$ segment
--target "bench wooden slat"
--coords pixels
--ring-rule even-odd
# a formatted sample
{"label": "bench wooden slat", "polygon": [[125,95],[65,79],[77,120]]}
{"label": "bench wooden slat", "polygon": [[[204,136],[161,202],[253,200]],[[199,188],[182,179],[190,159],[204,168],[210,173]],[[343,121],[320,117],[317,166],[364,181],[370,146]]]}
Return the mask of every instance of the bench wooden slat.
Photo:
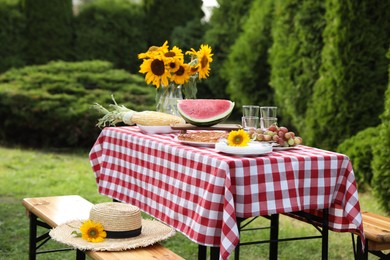
{"label": "bench wooden slat", "polygon": [[52,227],[56,227],[61,224],[67,222],[71,220],[88,219],[89,217],[89,212],[93,205],[92,203],[79,196],[75,195],[70,195],[68,196],[44,197],[31,198],[27,198],[23,199],[23,204],[28,211],[33,213],[46,223]]}
{"label": "bench wooden slat", "polygon": [[[27,198],[23,199],[22,203],[25,207],[28,213],[32,213],[50,226],[54,228],[61,224],[74,220],[88,219],[90,210],[92,208],[93,204],[85,199],[77,195],[69,195],[67,196],[41,197],[33,198]],[[182,260],[184,259],[170,250],[157,243],[157,244],[147,247],[140,248],[117,252],[88,251],[84,252],[93,259],[102,260],[115,260],[124,259],[128,260],[143,259],[157,260],[161,259],[170,260]]]}
{"label": "bench wooden slat", "polygon": [[366,237],[370,240],[371,240],[371,244],[375,244],[372,242],[384,243],[384,246],[387,242],[387,249],[390,249],[390,218],[389,218],[372,213],[368,212],[362,212],[364,232]]}
{"label": "bench wooden slat", "polygon": [[156,244],[151,246],[147,247],[147,251],[143,248],[132,249],[131,251],[109,252],[98,252],[88,251],[87,254],[92,258],[98,260],[118,260],[122,259],[131,260],[141,260],[139,259],[148,260],[185,260],[181,257],[159,244]]}

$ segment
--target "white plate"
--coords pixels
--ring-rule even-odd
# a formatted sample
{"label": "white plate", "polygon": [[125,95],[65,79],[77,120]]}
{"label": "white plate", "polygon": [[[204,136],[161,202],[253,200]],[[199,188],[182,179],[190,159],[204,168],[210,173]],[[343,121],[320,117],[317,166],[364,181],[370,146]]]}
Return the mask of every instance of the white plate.
{"label": "white plate", "polygon": [[164,134],[168,133],[177,132],[170,127],[172,126],[149,126],[137,125],[142,132],[148,134]]}
{"label": "white plate", "polygon": [[211,148],[215,147],[215,143],[214,142],[210,143],[212,142],[201,142],[187,141],[178,139],[177,135],[174,140],[183,144],[199,147],[213,147]]}
{"label": "white plate", "polygon": [[273,145],[273,149],[274,151],[278,151],[289,150],[295,149],[300,145],[295,145],[297,146],[288,147],[274,146]]}
{"label": "white plate", "polygon": [[219,142],[215,145],[215,149],[219,152],[242,156],[253,156],[266,154],[271,153],[273,149],[272,145],[260,143],[252,142],[248,142],[248,146],[240,147],[230,146],[225,142]]}

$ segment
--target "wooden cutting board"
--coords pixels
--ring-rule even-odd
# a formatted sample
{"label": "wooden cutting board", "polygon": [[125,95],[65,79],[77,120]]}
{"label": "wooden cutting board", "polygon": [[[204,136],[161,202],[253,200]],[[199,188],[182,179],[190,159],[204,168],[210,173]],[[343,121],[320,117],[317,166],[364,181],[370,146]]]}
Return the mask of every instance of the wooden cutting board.
{"label": "wooden cutting board", "polygon": [[177,125],[173,125],[170,127],[174,130],[182,130],[180,131],[185,132],[188,130],[212,130],[210,131],[219,130],[228,131],[237,130],[242,128],[242,126],[238,124],[218,124],[211,126],[208,127],[196,126],[189,124],[175,124]]}

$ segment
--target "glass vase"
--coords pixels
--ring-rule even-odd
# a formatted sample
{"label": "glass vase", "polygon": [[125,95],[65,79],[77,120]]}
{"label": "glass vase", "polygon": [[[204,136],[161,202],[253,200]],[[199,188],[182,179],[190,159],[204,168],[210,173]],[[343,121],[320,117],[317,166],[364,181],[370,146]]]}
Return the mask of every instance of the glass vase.
{"label": "glass vase", "polygon": [[184,98],[187,99],[196,99],[197,91],[197,85],[196,81],[198,76],[196,73],[195,75],[191,76],[189,80],[186,84],[183,85],[182,90],[183,95],[184,93]]}
{"label": "glass vase", "polygon": [[174,83],[171,83],[167,86],[163,86],[163,85],[156,89],[156,111],[162,112],[174,115],[180,116],[180,115],[177,108],[177,100],[179,100],[183,99],[182,91],[181,86]]}

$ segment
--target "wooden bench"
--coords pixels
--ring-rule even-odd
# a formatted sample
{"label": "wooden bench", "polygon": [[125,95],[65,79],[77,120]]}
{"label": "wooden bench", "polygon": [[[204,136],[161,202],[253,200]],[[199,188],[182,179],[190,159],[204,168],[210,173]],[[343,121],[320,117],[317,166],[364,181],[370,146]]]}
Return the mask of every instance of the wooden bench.
{"label": "wooden bench", "polygon": [[[365,250],[362,254],[360,236],[357,243],[355,243],[354,235],[358,235],[358,233],[352,233],[353,248],[354,252],[355,259],[368,259],[368,252],[383,259],[390,259],[390,253],[385,254],[384,250],[390,250],[390,218],[378,215],[373,213],[367,212],[362,212],[364,234],[366,239]],[[318,227],[322,227],[324,224],[317,220],[312,221],[308,221],[307,218],[303,218],[298,215],[290,213],[286,213],[285,215],[293,218],[298,220],[306,222]]]}
{"label": "wooden bench", "polygon": [[[368,253],[374,254],[382,259],[390,259],[390,253],[382,252],[385,250],[390,250],[390,218],[378,215],[373,213],[367,212],[362,212],[363,222],[363,227],[366,240],[366,244],[365,245],[366,249],[362,257],[355,253],[356,258],[368,259]],[[360,241],[357,242],[360,243]]]}
{"label": "wooden bench", "polygon": [[[68,250],[75,250],[72,248],[59,249],[53,250],[39,251],[38,249],[50,240],[49,231],[60,224],[73,220],[82,219],[88,219],[90,210],[93,205],[92,203],[77,195],[70,195],[68,196],[40,197],[38,198],[25,198],[22,202],[30,219],[29,254],[29,260],[36,259],[37,254]],[[76,250],[76,259],[85,259],[85,254],[94,259],[115,260],[124,259],[128,260],[137,259],[157,259],[180,260],[184,259],[170,250],[157,243],[151,246],[118,252],[84,251]],[[38,226],[48,229],[46,233],[37,237],[37,230]]]}

